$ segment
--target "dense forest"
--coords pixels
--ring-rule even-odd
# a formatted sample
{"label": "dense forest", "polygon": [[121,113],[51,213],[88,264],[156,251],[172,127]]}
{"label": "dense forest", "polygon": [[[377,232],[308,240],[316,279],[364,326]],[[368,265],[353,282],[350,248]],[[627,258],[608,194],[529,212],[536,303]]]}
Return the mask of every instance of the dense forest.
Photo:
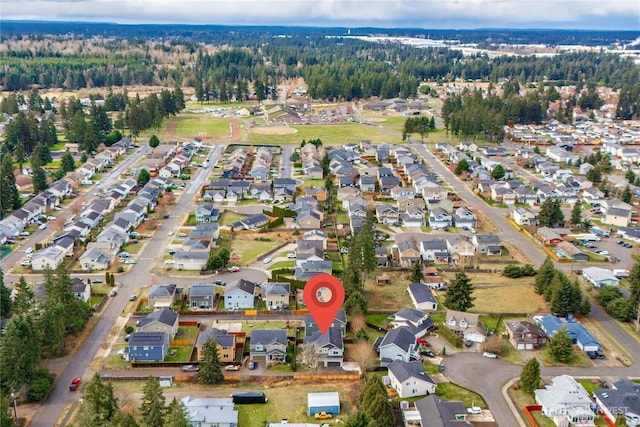
{"label": "dense forest", "polygon": [[286,79],[303,77],[308,86],[309,94],[316,99],[349,100],[377,96],[381,98],[408,97],[414,95],[420,81],[482,80],[496,82],[504,78],[521,84],[545,81],[561,85],[587,81],[616,88],[637,83],[640,79],[640,71],[633,62],[614,54],[599,52],[567,53],[550,57],[520,56],[500,56],[491,58],[484,54],[464,58],[461,51],[444,48],[420,48],[392,43],[380,44],[352,38],[328,37],[321,33],[293,34],[287,37],[274,37],[267,32],[251,37],[240,36],[227,40],[226,31],[218,34],[226,47],[184,38],[112,38],[94,37],[89,40],[67,36],[1,36],[4,44],[0,61],[0,79],[4,89],[10,91],[27,90],[33,87],[74,89],[132,85],[193,86],[200,100],[243,100],[255,93],[260,99],[274,94],[271,89]]}

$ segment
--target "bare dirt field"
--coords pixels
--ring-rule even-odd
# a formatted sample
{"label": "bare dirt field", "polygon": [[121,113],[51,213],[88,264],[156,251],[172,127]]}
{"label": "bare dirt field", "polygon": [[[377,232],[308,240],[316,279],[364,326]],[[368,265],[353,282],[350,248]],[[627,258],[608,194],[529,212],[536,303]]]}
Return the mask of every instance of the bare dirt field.
{"label": "bare dirt field", "polygon": [[255,134],[264,135],[285,135],[297,133],[297,129],[289,127],[283,126],[273,126],[271,127],[255,127],[251,128],[251,132]]}

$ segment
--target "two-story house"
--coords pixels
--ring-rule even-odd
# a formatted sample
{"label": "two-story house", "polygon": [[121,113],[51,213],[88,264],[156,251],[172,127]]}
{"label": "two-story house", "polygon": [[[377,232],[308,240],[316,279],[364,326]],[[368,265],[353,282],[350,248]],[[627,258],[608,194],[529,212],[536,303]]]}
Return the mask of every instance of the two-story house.
{"label": "two-story house", "polygon": [[286,358],[288,341],[285,330],[252,330],[250,338],[250,360],[253,361],[259,360],[264,361],[267,365],[271,365],[284,362]]}
{"label": "two-story house", "polygon": [[418,346],[417,339],[409,327],[402,327],[391,329],[383,338],[376,340],[374,347],[378,350],[381,366],[387,366],[395,360],[400,360],[406,362],[413,360],[419,360],[420,358],[417,352]]}
{"label": "two-story house", "polygon": [[485,342],[487,335],[487,330],[479,321],[479,314],[462,312],[453,310],[447,310],[445,322],[445,326],[457,334],[463,337],[464,340],[469,340],[473,342]]}
{"label": "two-story house", "polygon": [[536,324],[526,321],[508,321],[506,324],[506,328],[510,341],[516,350],[535,350],[547,342],[547,336],[543,330]]}
{"label": "two-story house", "polygon": [[170,308],[174,304],[176,296],[177,286],[176,284],[161,284],[159,285],[153,285],[150,290],[148,294],[148,305],[150,308],[157,309],[165,307]]}
{"label": "two-story house", "polygon": [[196,308],[207,309],[211,309],[214,305],[216,292],[215,291],[215,285],[211,284],[201,283],[195,283],[189,288],[188,293],[188,301],[189,305],[192,309]]}
{"label": "two-story house", "polygon": [[321,331],[317,330],[310,336],[305,336],[303,340],[303,346],[306,347],[311,346],[318,359],[318,363],[323,365],[324,367],[335,366],[342,367],[343,363],[344,345],[342,331],[337,327],[330,327],[326,334],[322,334]]}
{"label": "two-story house", "polygon": [[405,362],[401,360],[395,360],[387,366],[389,379],[391,388],[397,391],[400,398],[405,398],[428,395],[435,393],[436,387],[436,382],[424,371],[424,367],[421,361],[417,361]]}
{"label": "two-story house", "polygon": [[203,330],[199,335],[196,344],[196,348],[198,360],[203,360],[204,357],[203,352],[203,346],[210,340],[215,342],[220,362],[235,362],[235,341],[236,343],[235,335],[227,333],[227,330],[214,328]]}
{"label": "two-story house", "polygon": [[290,288],[290,284],[286,282],[276,283],[278,282],[268,282],[263,287],[264,299],[268,310],[289,309]]}
{"label": "two-story house", "polygon": [[136,322],[137,332],[166,332],[169,336],[170,340],[174,338],[178,330],[179,324],[178,318],[179,318],[178,314],[170,309],[165,307],[148,314],[146,317]]}
{"label": "two-story house", "polygon": [[256,293],[256,283],[243,279],[239,279],[226,286],[224,292],[224,299],[225,309],[229,310],[244,309],[250,309],[254,308],[255,297]]}

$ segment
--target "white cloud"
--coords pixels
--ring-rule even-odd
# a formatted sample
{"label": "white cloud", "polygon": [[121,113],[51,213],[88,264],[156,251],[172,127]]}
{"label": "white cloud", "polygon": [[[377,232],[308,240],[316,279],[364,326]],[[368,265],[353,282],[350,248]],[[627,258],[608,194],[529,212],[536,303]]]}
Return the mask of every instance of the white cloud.
{"label": "white cloud", "polygon": [[600,28],[616,29],[617,25],[625,25],[624,29],[640,29],[640,2],[633,0],[598,1],[594,0],[539,0],[532,2],[517,0],[319,0],[239,0],[227,1],[205,0],[39,0],[3,0],[2,14],[4,19],[79,20],[130,23],[246,24],[367,26],[441,28],[511,27]]}

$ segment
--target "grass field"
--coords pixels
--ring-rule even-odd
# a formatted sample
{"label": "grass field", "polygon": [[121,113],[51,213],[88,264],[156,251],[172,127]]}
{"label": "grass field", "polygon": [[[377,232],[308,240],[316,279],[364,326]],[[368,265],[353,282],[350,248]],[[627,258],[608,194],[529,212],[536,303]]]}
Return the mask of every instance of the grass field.
{"label": "grass field", "polygon": [[246,216],[229,211],[225,210],[222,214],[219,223],[221,226],[230,224],[245,218]]}
{"label": "grass field", "polygon": [[268,135],[248,134],[249,140],[244,142],[255,142],[285,144],[299,144],[303,139],[307,140],[317,138],[322,140],[324,145],[339,145],[347,143],[356,143],[362,140],[369,140],[375,144],[384,142],[389,143],[401,143],[401,137],[389,133],[375,126],[364,125],[355,123],[345,123],[347,124],[323,125],[303,125],[293,126],[298,132],[293,134],[283,135]]}
{"label": "grass field", "polygon": [[463,402],[465,406],[469,407],[474,406],[478,406],[483,408],[487,407],[482,397],[476,393],[452,383],[439,383],[435,394],[447,400],[458,400]]}
{"label": "grass field", "polygon": [[230,127],[228,119],[203,116],[196,116],[186,115],[179,121],[175,130],[175,137],[189,137],[204,136],[208,137],[215,136],[230,136]]}
{"label": "grass field", "polygon": [[512,285],[475,289],[472,295],[476,298],[474,302],[475,307],[469,310],[472,312],[503,313],[513,313],[517,312],[528,313],[535,313],[546,307],[542,296],[536,294],[532,285],[516,284]]}
{"label": "grass field", "polygon": [[281,243],[281,240],[273,239],[270,241],[261,241],[255,240],[255,236],[249,235],[251,236],[237,235],[231,243],[232,262],[238,263],[240,265],[245,265],[256,260],[257,256],[258,256],[275,248]]}
{"label": "grass field", "polygon": [[375,284],[375,278],[368,280],[365,286],[364,295],[369,303],[369,310],[379,310],[397,309],[398,307],[413,306],[410,298],[406,292],[409,280],[404,277],[409,274],[399,274],[391,271],[391,285],[379,286]]}

